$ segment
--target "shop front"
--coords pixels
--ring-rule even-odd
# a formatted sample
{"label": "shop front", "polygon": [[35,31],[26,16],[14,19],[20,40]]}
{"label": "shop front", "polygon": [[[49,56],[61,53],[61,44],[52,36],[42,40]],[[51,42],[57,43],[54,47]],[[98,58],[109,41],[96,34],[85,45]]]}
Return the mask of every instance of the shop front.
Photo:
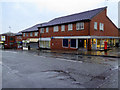
{"label": "shop front", "polygon": [[51,38],[39,38],[39,47],[45,49],[50,49],[50,46]]}
{"label": "shop front", "polygon": [[29,41],[27,40],[23,40],[22,43],[23,50],[28,50],[29,48]]}
{"label": "shop front", "polygon": [[17,41],[17,49],[22,49],[22,42],[21,41]]}
{"label": "shop front", "polygon": [[39,39],[37,38],[30,38],[29,41],[30,42],[29,45],[30,45],[30,49],[38,49],[39,47],[39,41],[38,43]]}
{"label": "shop front", "polygon": [[[78,49],[76,50],[82,50],[80,49],[85,50],[104,50],[105,44],[106,41],[107,43],[107,48],[110,49],[111,49],[116,46],[116,43],[119,43],[119,37],[115,37],[103,36],[72,36],[70,37],[54,37],[55,41],[54,39],[55,42],[54,43],[53,45],[57,45],[55,43],[61,43],[59,42],[60,40],[59,39],[63,40],[62,41],[62,48],[60,49],[76,49],[74,50]],[[58,49],[56,48],[58,47],[54,46],[55,49]],[[42,44],[43,46],[45,45],[43,44]],[[57,40],[58,38],[58,42]]]}
{"label": "shop front", "polygon": [[0,49],[4,49],[4,42],[2,41],[0,41]]}

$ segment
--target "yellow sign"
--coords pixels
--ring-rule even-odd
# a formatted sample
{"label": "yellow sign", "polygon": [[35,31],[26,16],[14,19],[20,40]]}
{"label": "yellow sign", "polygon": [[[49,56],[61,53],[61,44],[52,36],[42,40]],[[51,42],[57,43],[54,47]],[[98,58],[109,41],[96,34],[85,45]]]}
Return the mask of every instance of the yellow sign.
{"label": "yellow sign", "polygon": [[5,41],[5,36],[1,36],[1,41]]}
{"label": "yellow sign", "polygon": [[0,45],[1,44],[5,42],[0,41]]}

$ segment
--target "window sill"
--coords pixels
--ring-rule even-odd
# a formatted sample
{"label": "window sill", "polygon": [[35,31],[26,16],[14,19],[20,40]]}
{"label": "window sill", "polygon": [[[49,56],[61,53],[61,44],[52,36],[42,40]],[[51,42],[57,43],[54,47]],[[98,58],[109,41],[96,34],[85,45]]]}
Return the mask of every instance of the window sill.
{"label": "window sill", "polygon": [[85,30],[83,29],[77,29],[79,30],[75,29],[78,31]]}

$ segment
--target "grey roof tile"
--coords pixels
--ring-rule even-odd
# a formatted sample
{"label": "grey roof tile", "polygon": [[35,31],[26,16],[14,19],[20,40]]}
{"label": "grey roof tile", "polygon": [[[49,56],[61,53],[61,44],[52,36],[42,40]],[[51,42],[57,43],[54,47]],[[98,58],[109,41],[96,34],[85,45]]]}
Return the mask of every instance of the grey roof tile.
{"label": "grey roof tile", "polygon": [[92,16],[93,17],[106,8],[107,7],[102,7],[104,8],[100,8],[96,9],[83,12],[75,14],[70,15],[57,18],[54,19],[48,22],[47,24],[41,26],[49,26],[61,24],[73,22],[85,20],[91,20]]}

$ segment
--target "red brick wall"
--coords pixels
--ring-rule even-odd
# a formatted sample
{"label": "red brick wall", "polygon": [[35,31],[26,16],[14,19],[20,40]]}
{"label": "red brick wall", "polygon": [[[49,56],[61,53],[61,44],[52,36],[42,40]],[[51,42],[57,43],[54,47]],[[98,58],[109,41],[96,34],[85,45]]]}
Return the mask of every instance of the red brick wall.
{"label": "red brick wall", "polygon": [[30,32],[28,32],[28,37],[26,32],[25,34],[25,37],[24,37],[22,32],[22,40],[25,40],[29,38],[39,38],[39,32],[37,37],[36,35],[35,37],[35,32],[31,33],[34,35],[32,36],[30,36]]}
{"label": "red brick wall", "polygon": [[[90,22],[85,22],[84,26],[84,30],[76,30],[76,23],[73,23],[73,30],[72,31],[68,31],[68,24],[65,25],[65,31],[61,31],[61,25],[59,25],[59,31],[58,32],[54,32],[53,30],[53,26],[50,26],[49,29],[49,33],[46,33],[46,28],[44,28],[44,33],[41,34],[42,37],[46,37],[59,36],[87,36],[88,35],[89,23]],[[40,30],[39,28],[39,32],[40,34]],[[63,23],[63,25],[64,25],[64,24]]]}
{"label": "red brick wall", "polygon": [[[90,25],[90,35],[93,36],[91,35],[98,36],[118,36],[118,30],[116,26],[111,22],[113,21],[109,21],[111,20],[106,16],[106,9],[100,13],[91,20]],[[104,31],[100,31],[99,28],[99,23],[104,23]],[[97,22],[98,23],[98,27],[97,31],[95,30],[94,29],[94,22]]]}
{"label": "red brick wall", "polygon": [[[10,36],[6,36],[6,39],[5,44],[7,45],[4,45],[6,49],[7,48],[16,48],[15,37],[16,36]],[[11,37],[14,39],[12,40],[10,40]],[[10,43],[13,43],[13,45],[10,45]]]}
{"label": "red brick wall", "polygon": [[[70,42],[68,47],[63,47],[62,42],[64,41],[61,39],[51,39],[51,49],[52,49],[56,50],[54,49],[59,50],[64,50],[62,49],[67,50],[76,50],[76,48],[70,48]],[[70,39],[69,38],[69,40],[70,40]]]}

